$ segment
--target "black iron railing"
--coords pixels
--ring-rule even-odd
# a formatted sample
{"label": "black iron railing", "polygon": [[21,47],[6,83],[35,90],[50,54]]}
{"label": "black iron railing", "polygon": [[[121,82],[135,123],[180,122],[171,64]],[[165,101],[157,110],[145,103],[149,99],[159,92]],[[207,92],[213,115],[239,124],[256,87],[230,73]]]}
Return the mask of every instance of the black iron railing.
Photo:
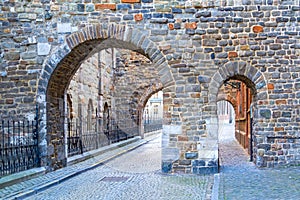
{"label": "black iron railing", "polygon": [[104,124],[102,120],[98,119],[91,119],[89,120],[80,118],[82,119],[68,119],[68,136],[67,140],[68,144],[68,156],[78,155],[88,151],[94,150],[106,145],[114,143],[139,135],[138,126],[131,120],[126,119],[122,120],[110,120]]}
{"label": "black iron railing", "polygon": [[0,126],[0,175],[2,176],[7,175],[26,170],[39,166],[38,141],[38,134],[37,132],[38,128],[38,124],[36,120],[30,121],[26,120],[16,121],[2,120]]}
{"label": "black iron railing", "polygon": [[154,131],[161,130],[162,128],[162,119],[158,119],[160,120],[149,120],[144,122],[144,133],[148,133]]}

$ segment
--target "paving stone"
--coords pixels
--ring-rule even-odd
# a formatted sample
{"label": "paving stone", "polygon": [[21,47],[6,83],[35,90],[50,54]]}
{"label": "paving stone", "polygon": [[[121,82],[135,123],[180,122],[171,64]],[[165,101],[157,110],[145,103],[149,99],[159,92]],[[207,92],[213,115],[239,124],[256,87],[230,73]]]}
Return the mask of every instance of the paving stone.
{"label": "paving stone", "polygon": [[[45,200],[49,199],[87,199],[91,200],[106,199],[145,199],[149,200],[166,199],[177,199],[188,200],[192,199],[209,200],[213,180],[213,176],[203,175],[197,175],[164,174],[160,172],[161,164],[161,136],[154,135],[153,137],[149,138],[147,143],[134,150],[121,155],[114,159],[109,161],[104,164],[66,180],[61,184],[54,182],[58,179],[51,177],[58,175],[66,176],[72,170],[76,171],[75,167],[89,165],[97,160],[107,156],[101,156],[85,161],[74,166],[67,167],[47,174],[37,179],[43,183],[40,184],[47,184],[54,183],[54,185],[38,192],[37,194],[30,194],[27,199],[32,200],[37,199],[41,199]],[[121,148],[117,151],[127,150],[142,142],[141,141]],[[117,152],[107,152],[111,155]],[[1,191],[0,195],[4,196],[4,192]],[[35,189],[40,185],[34,185]],[[17,184],[15,187],[19,187]]]}
{"label": "paving stone", "polygon": [[274,169],[261,169],[255,166],[254,163],[249,161],[250,156],[248,154],[238,143],[234,138],[234,126],[223,125],[220,130],[222,130],[220,141],[220,162],[221,166],[219,188],[219,200],[231,199],[229,200],[238,199],[256,200],[260,199],[267,200],[272,200],[276,199],[281,200],[293,200],[299,198],[300,192],[298,188],[300,187],[300,169],[296,167],[289,167],[291,168],[282,167]]}

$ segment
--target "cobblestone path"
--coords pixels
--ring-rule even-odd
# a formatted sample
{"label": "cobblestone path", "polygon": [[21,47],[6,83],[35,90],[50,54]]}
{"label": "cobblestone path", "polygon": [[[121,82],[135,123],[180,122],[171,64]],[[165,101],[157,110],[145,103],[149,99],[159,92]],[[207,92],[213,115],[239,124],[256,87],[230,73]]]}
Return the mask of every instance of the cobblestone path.
{"label": "cobblestone path", "polygon": [[193,199],[202,200],[210,199],[210,195],[213,178],[212,174],[208,176],[190,175],[168,175],[160,173],[161,163],[161,136],[138,148],[114,159],[101,166],[86,172],[67,180],[61,184],[57,185],[26,199],[35,200],[52,200],[83,199],[94,200],[137,200],[141,199],[146,200],[189,200]]}
{"label": "cobblestone path", "polygon": [[221,126],[220,143],[219,147],[220,151],[220,162],[222,166],[220,175],[219,198],[221,200],[295,200],[300,200],[300,168],[296,167],[265,169],[259,169],[251,162],[249,162],[249,156],[242,148],[233,137],[233,127],[226,125]]}

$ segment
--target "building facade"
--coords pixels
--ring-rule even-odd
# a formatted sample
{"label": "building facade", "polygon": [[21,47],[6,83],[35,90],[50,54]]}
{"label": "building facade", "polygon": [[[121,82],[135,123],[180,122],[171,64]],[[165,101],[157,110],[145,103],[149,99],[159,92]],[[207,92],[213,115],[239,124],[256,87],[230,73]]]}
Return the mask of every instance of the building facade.
{"label": "building facade", "polygon": [[[1,118],[21,117],[30,118],[35,115],[37,106],[39,110],[39,141],[40,165],[47,166],[48,170],[54,170],[66,166],[67,162],[66,144],[67,130],[66,116],[73,111],[68,110],[67,88],[72,85],[72,79],[84,62],[92,61],[95,54],[112,49],[125,49],[133,53],[122,53],[113,65],[117,73],[109,88],[114,100],[100,106],[99,111],[112,110],[110,117],[117,120],[125,118],[140,126],[145,104],[151,95],[161,90],[163,91],[163,117],[162,172],[179,172],[200,174],[218,172],[218,128],[217,105],[220,88],[230,81],[238,81],[251,91],[251,101],[240,99],[242,105],[237,108],[248,112],[239,119],[241,123],[250,116],[247,108],[251,105],[253,114],[251,128],[253,159],[257,166],[264,167],[300,164],[299,105],[300,89],[299,66],[299,15],[300,9],[298,0],[288,1],[264,1],[256,0],[230,1],[182,1],[130,0],[100,2],[91,1],[82,3],[77,1],[59,2],[46,0],[29,2],[19,1],[5,1],[0,3],[1,8],[0,109]],[[126,55],[136,57],[139,61],[139,56],[146,57],[139,64],[134,61],[127,62],[122,58]],[[98,93],[98,98],[84,101],[91,102],[88,111],[94,111],[96,107],[95,101],[100,101],[102,95]],[[109,87],[102,82],[101,87]],[[242,123],[246,131],[248,125]]]}

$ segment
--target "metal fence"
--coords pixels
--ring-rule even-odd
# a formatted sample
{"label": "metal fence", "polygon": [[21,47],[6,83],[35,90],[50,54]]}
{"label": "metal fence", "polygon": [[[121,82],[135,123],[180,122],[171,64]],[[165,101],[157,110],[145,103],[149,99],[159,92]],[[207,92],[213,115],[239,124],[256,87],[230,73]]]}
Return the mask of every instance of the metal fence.
{"label": "metal fence", "polygon": [[88,119],[68,119],[68,135],[67,139],[68,145],[68,156],[72,156],[84,153],[85,152],[97,149],[104,146],[117,142],[131,138],[138,135],[139,131],[138,130],[138,126],[131,120],[126,119],[120,120],[111,120],[103,126],[102,120],[96,119],[86,120]]}
{"label": "metal fence", "polygon": [[32,121],[24,120],[18,121],[2,120],[0,126],[0,176],[7,175],[26,170],[39,166],[38,141],[38,134],[37,132],[38,128],[38,124],[36,120]]}
{"label": "metal fence", "polygon": [[144,122],[144,133],[148,133],[154,131],[161,130],[162,128],[162,119],[158,119],[160,120],[149,120]]}

